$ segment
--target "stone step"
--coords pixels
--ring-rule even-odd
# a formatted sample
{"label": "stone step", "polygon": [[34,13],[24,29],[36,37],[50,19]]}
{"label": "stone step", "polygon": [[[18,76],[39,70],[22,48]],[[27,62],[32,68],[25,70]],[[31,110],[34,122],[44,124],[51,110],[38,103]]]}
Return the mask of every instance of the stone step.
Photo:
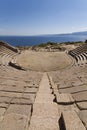
{"label": "stone step", "polygon": [[87,110],[87,101],[82,101],[84,102],[78,102],[76,103],[79,109],[82,110]]}
{"label": "stone step", "polygon": [[19,114],[24,115],[30,117],[31,115],[31,107],[32,109],[31,105],[23,105],[11,104],[8,108],[5,114],[5,115],[13,113],[15,114]]}
{"label": "stone step", "polygon": [[79,116],[82,121],[86,127],[87,129],[87,110],[83,110],[79,112]]}
{"label": "stone step", "polygon": [[12,99],[11,97],[0,97],[0,103],[3,103],[10,104],[10,103]]}
{"label": "stone step", "polygon": [[53,90],[54,89],[58,89],[57,86],[53,81],[52,77],[50,76],[49,75],[50,84]]}
{"label": "stone step", "polygon": [[12,99],[10,103],[13,104],[26,105],[32,105],[34,103],[34,99],[32,97],[30,98],[13,98],[13,101]]}
{"label": "stone step", "polygon": [[43,116],[41,117],[32,116],[32,118],[30,124],[29,130],[59,130],[58,121],[58,119],[54,118],[50,117],[52,118],[43,118]]}
{"label": "stone step", "polygon": [[75,111],[63,111],[62,116],[64,123],[65,129],[68,130],[86,130],[86,129],[80,119]]}
{"label": "stone step", "polygon": [[9,105],[10,104],[7,104],[3,102],[4,103],[0,103],[0,108],[6,108],[7,109]]}
{"label": "stone step", "polygon": [[75,101],[78,102],[87,101],[87,91],[81,91],[83,92],[73,93],[72,95]]}
{"label": "stone step", "polygon": [[28,120],[27,116],[13,113],[9,114],[7,114],[0,125],[0,130],[26,130],[28,125]]}
{"label": "stone step", "polygon": [[[3,119],[1,123],[0,124],[0,130],[26,130],[28,126],[29,120],[30,122],[31,112],[31,105],[21,105],[11,104],[8,108],[3,117]],[[4,111],[5,108],[2,109],[2,111],[0,107],[0,117],[2,116],[1,113],[3,114],[5,110]],[[0,119],[1,121],[1,118]]]}
{"label": "stone step", "polygon": [[64,93],[72,93],[70,94],[78,93],[82,91],[87,91],[87,86],[85,85],[81,85],[82,86],[69,87],[71,88],[60,89],[59,92]]}
{"label": "stone step", "polygon": [[77,112],[78,114],[79,110],[76,104],[74,103],[75,104],[70,104],[66,105],[65,103],[65,105],[61,104],[58,104],[58,109],[61,111],[59,112],[65,111],[69,111],[73,110]]}
{"label": "stone step", "polygon": [[67,104],[65,105],[69,104],[73,104],[74,103],[74,99],[73,99],[71,94],[65,94],[61,93],[63,94],[56,94],[56,100],[58,104]]}

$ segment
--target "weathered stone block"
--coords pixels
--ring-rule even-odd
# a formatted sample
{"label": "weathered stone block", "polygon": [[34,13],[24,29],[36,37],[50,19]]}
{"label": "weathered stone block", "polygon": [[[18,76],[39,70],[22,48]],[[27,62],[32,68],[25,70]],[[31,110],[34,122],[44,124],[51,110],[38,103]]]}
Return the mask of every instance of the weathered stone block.
{"label": "weathered stone block", "polygon": [[75,111],[64,111],[62,114],[64,122],[65,128],[67,130],[86,130],[85,126],[83,124]]}
{"label": "weathered stone block", "polygon": [[57,103],[62,104],[70,104],[74,103],[74,99],[72,98],[71,94],[57,94],[56,97]]}
{"label": "weathered stone block", "polygon": [[82,101],[84,102],[78,102],[76,103],[79,109],[82,110],[87,110],[87,101]]}
{"label": "weathered stone block", "polygon": [[58,118],[59,114],[58,108],[57,104],[53,103],[48,104],[44,103],[34,103],[33,108],[34,112],[33,110],[33,115],[39,117],[37,116],[45,118],[43,117],[45,117],[49,118],[47,117],[52,118],[54,118],[52,117],[57,118]]}
{"label": "weathered stone block", "polygon": [[28,121],[27,117],[19,114],[10,113],[12,114],[7,114],[4,118],[1,124],[0,125],[0,130],[26,130],[28,123]]}
{"label": "weathered stone block", "polygon": [[29,99],[25,98],[13,98],[15,99],[11,100],[11,104],[15,104],[26,105],[31,105],[33,102],[31,98],[30,99],[28,98]]}
{"label": "weathered stone block", "polygon": [[33,116],[31,120],[29,130],[59,130],[58,121],[58,119],[52,118],[46,118]]}
{"label": "weathered stone block", "polygon": [[87,129],[87,110],[83,110],[79,112],[79,116],[81,120],[82,120],[86,127]]}
{"label": "weathered stone block", "polygon": [[7,108],[6,114],[10,114],[13,113],[18,114],[25,115],[29,117],[31,116],[31,105],[23,105],[11,104],[8,109]]}

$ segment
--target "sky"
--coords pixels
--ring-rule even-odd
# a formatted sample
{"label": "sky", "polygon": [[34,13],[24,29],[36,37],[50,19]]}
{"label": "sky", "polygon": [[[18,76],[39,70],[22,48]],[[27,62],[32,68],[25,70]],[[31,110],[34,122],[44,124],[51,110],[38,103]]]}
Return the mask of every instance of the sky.
{"label": "sky", "polygon": [[68,33],[82,31],[87,31],[87,0],[0,0],[0,35],[29,35],[27,36],[34,35],[51,34],[55,34]]}

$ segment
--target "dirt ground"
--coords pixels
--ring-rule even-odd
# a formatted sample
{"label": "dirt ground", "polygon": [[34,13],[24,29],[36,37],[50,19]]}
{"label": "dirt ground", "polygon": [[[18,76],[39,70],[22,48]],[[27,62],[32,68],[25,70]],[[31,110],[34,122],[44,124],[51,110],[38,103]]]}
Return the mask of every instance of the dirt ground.
{"label": "dirt ground", "polygon": [[24,51],[19,57],[17,61],[18,64],[21,65],[26,68],[30,70],[43,71],[49,71],[58,70],[64,68],[68,66],[72,63],[72,61],[67,55],[65,52],[40,52],[28,51]]}

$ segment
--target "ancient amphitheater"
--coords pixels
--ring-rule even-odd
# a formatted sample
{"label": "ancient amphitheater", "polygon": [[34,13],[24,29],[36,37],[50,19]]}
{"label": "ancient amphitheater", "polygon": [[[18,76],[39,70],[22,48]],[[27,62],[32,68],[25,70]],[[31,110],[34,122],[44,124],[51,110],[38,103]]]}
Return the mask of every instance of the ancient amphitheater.
{"label": "ancient amphitheater", "polygon": [[87,128],[87,45],[86,43],[74,49],[69,51],[59,52],[37,52],[29,50],[19,51],[17,48],[13,47],[6,43],[0,41],[0,130],[86,130]]}

